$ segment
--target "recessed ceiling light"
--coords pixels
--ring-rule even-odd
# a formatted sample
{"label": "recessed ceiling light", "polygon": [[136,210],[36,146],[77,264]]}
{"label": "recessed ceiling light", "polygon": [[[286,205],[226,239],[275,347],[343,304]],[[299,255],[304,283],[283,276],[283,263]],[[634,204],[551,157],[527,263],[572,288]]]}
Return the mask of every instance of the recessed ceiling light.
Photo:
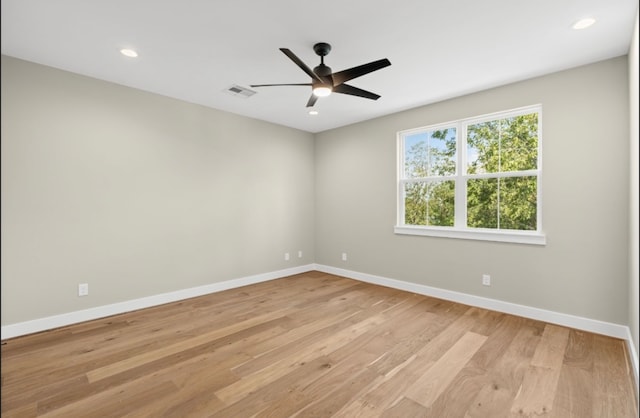
{"label": "recessed ceiling light", "polygon": [[310,110],[308,113],[313,116],[318,115],[318,111],[314,110]]}
{"label": "recessed ceiling light", "polygon": [[584,18],[575,22],[572,26],[572,28],[578,30],[587,28],[591,26],[595,23],[595,19],[593,18]]}
{"label": "recessed ceiling light", "polygon": [[121,54],[122,54],[128,57],[134,58],[138,56],[138,54],[135,50],[126,48],[124,48],[120,50]]}

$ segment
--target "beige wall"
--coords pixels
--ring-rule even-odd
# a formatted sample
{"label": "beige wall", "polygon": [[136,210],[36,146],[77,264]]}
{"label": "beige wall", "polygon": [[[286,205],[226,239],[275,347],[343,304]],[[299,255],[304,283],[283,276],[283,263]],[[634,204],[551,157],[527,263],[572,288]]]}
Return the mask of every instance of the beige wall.
{"label": "beige wall", "polygon": [[[316,262],[355,271],[618,324],[628,324],[629,137],[629,86],[627,57],[614,59],[513,84],[325,132],[316,135]],[[394,235],[393,228],[396,217],[396,131],[538,103],[543,105],[543,229],[547,236],[547,246],[520,245],[441,238]],[[492,287],[481,286],[482,273],[491,274]],[[342,251],[348,253],[348,261],[340,261]]]}
{"label": "beige wall", "polygon": [[[313,135],[2,56],[2,325],[10,324],[281,269],[312,262],[589,318],[627,325],[637,299],[629,298],[629,226],[629,67],[626,56]],[[396,212],[396,132],[400,130],[538,103],[543,105],[543,223],[547,246],[519,245],[437,238],[393,235]],[[90,283],[90,298],[77,298],[77,283]],[[285,250],[293,254],[302,249],[304,258],[283,261]],[[492,274],[492,287],[481,286],[481,274]],[[348,261],[340,261],[341,252],[348,252]]]}
{"label": "beige wall", "polygon": [[[639,217],[639,178],[640,174],[639,163],[639,87],[638,83],[639,77],[639,61],[638,54],[639,42],[638,13],[637,11],[634,31],[629,52],[630,108],[631,121],[630,150],[631,167],[630,196],[630,229],[631,233],[629,249],[630,263],[629,306],[629,325],[632,335],[632,339],[636,350],[640,349],[639,340],[639,276]],[[636,358],[636,365],[639,359]]]}
{"label": "beige wall", "polygon": [[[1,200],[2,204],[2,324],[5,325],[311,263],[313,259],[314,179],[314,135],[2,56]],[[77,283],[89,283],[90,295],[81,299],[77,295]],[[292,253],[291,261],[283,261],[286,250]],[[303,250],[303,258],[297,258],[297,250]]]}

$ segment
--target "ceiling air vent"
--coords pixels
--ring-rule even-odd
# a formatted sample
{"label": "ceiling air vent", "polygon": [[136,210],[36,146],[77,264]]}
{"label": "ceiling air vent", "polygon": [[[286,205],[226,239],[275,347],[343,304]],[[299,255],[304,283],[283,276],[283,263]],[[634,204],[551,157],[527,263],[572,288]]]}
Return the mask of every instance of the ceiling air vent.
{"label": "ceiling air vent", "polygon": [[224,90],[228,93],[232,95],[244,98],[247,98],[257,93],[255,91],[235,84]]}

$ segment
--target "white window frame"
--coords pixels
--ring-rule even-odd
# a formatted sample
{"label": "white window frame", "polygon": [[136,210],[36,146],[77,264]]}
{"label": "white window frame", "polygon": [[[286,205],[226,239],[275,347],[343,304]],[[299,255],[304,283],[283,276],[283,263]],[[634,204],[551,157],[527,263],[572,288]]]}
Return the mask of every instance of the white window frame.
{"label": "white window frame", "polygon": [[[396,234],[492,241],[539,245],[546,245],[546,236],[542,229],[542,107],[539,104],[442,123],[397,132],[397,218],[394,230]],[[455,181],[455,214],[453,227],[405,225],[404,200],[405,187],[404,168],[405,151],[404,146],[404,137],[419,132],[441,130],[447,128],[456,128],[456,173],[449,177],[441,177]],[[481,174],[467,174],[467,126],[488,121],[512,117],[532,113],[538,113],[538,134],[537,165],[536,169],[516,172]],[[467,208],[466,184],[468,179],[479,178],[501,178],[524,175],[532,175],[537,177],[537,218],[535,231],[526,231],[498,229],[471,228],[466,226]]]}

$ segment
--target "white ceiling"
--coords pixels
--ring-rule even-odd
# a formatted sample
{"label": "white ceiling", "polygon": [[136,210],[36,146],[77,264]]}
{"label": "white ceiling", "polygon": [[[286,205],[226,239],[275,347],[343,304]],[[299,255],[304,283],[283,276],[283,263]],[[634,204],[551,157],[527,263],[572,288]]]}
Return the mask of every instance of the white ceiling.
{"label": "white ceiling", "polygon": [[[1,0],[1,49],[3,54],[144,90],[314,133],[524,79],[627,54],[638,4],[637,0],[329,0],[317,1],[299,0]],[[309,116],[306,106],[311,87],[264,87],[248,99],[227,93],[229,86],[271,83],[308,83],[310,78],[278,49],[288,48],[313,69],[320,61],[311,48],[318,42],[331,43],[332,51],[324,60],[335,72],[386,57],[393,65],[350,81],[351,85],[382,95],[378,101],[338,94],[319,99],[314,107],[320,115]],[[588,15],[598,20],[591,28],[579,31],[571,29],[572,23]],[[139,58],[127,58],[118,53],[123,46],[138,50]]]}

